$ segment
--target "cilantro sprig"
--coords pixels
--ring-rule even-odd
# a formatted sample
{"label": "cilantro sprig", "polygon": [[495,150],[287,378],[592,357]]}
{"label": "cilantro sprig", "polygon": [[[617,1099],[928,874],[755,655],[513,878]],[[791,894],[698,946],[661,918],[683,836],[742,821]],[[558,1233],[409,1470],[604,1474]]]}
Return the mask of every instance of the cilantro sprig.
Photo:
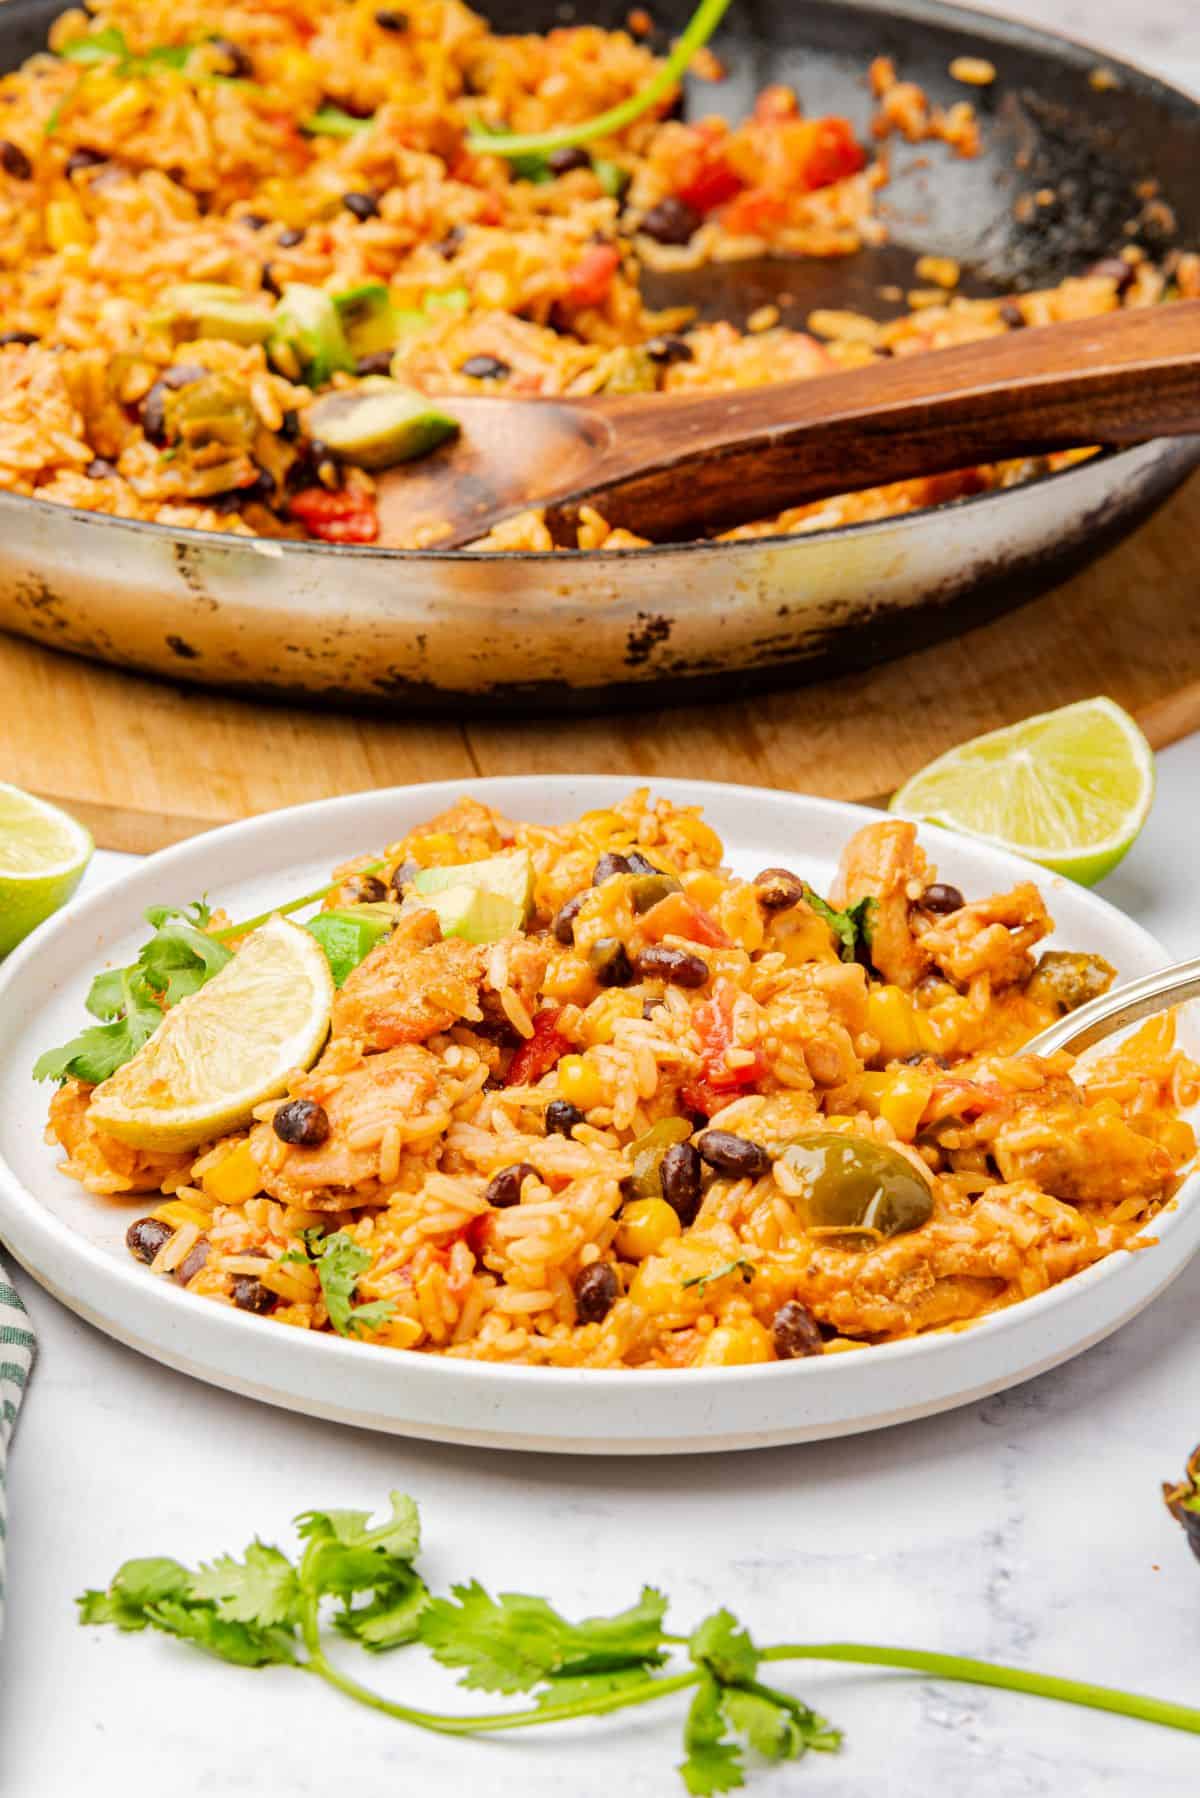
{"label": "cilantro sprig", "polygon": [[[421,1533],[416,1503],[395,1491],[383,1520],[354,1510],[312,1510],[295,1519],[301,1546],[294,1557],[256,1538],[239,1557],[224,1555],[193,1569],[169,1557],[147,1557],[124,1562],[105,1590],[88,1590],[77,1600],[80,1622],[131,1631],[156,1630],[239,1667],[285,1666],[314,1675],[345,1696],[396,1721],[442,1734],[462,1736],[553,1724],[690,1694],[678,1773],[692,1798],[709,1798],[744,1786],[749,1762],[778,1763],[839,1748],[841,1733],[795,1696],[762,1680],[763,1668],[783,1661],[810,1660],[893,1667],[940,1679],[997,1687],[1110,1712],[1200,1734],[1200,1709],[957,1655],[857,1643],[786,1643],[760,1647],[731,1611],[718,1609],[684,1637],[667,1631],[667,1598],[649,1585],[624,1612],[570,1622],[542,1598],[518,1593],[492,1594],[476,1579],[453,1586],[447,1597],[432,1596],[416,1565]],[[419,1643],[467,1689],[530,1698],[528,1705],[489,1712],[443,1713],[395,1702],[363,1684],[328,1657],[330,1631],[372,1654]]]}
{"label": "cilantro sprig", "polygon": [[358,1277],[371,1265],[372,1255],[343,1230],[324,1237],[318,1225],[300,1232],[304,1246],[287,1251],[282,1260],[303,1262],[316,1268],[331,1326],[341,1336],[358,1336],[375,1331],[395,1313],[395,1303],[389,1299],[360,1304],[354,1303]]}
{"label": "cilantro sprig", "polygon": [[803,895],[810,908],[829,926],[839,946],[839,955],[844,962],[855,962],[861,952],[869,951],[872,938],[872,917],[876,902],[872,896],[865,896],[840,910],[821,897],[807,883],[803,883]]}

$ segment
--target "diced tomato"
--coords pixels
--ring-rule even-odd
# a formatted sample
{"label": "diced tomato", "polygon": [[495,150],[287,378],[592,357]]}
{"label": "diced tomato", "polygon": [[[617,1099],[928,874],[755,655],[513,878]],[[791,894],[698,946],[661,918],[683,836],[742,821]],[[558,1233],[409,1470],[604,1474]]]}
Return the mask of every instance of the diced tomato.
{"label": "diced tomato", "polygon": [[533,1036],[525,1040],[515,1053],[509,1067],[505,1082],[507,1086],[527,1085],[536,1081],[549,1071],[570,1048],[570,1043],[556,1028],[562,1008],[544,1008],[533,1017]]}
{"label": "diced tomato", "polygon": [[732,940],[710,914],[682,893],[672,893],[648,910],[640,922],[640,932],[647,942],[656,942],[668,935],[675,935],[713,947],[732,947]]}
{"label": "diced tomato", "polygon": [[811,190],[823,187],[860,171],[866,165],[867,155],[855,138],[850,122],[842,117],[830,117],[809,123],[810,142],[800,161],[800,176],[804,186]]}
{"label": "diced tomato", "polygon": [[729,1066],[726,1053],[734,1044],[732,1014],[736,991],[724,981],[719,981],[711,997],[694,1010],[693,1023],[702,1043],[703,1083],[717,1093],[728,1095],[735,1090],[756,1084],[766,1071],[766,1061],[756,1049],[750,1061]]}
{"label": "diced tomato", "polygon": [[378,538],[379,522],[374,502],[367,493],[351,489],[330,490],[317,486],[299,491],[290,498],[289,510],[316,539],[333,543],[372,543]]}
{"label": "diced tomato", "polygon": [[794,90],[783,84],[772,84],[762,90],[755,101],[753,112],[754,119],[761,123],[768,123],[781,119],[795,119],[799,113],[798,101]]}
{"label": "diced tomato", "polygon": [[593,244],[587,248],[572,272],[570,283],[565,298],[567,304],[574,308],[595,307],[601,305],[607,297],[621,259],[619,250],[611,244]]}
{"label": "diced tomato", "polygon": [[728,232],[737,236],[769,237],[787,219],[786,199],[775,190],[767,187],[755,187],[743,191],[726,207],[721,216],[721,223]]}
{"label": "diced tomato", "polygon": [[490,1239],[493,1214],[489,1211],[475,1215],[461,1230],[462,1239],[478,1260],[482,1257]]}
{"label": "diced tomato", "polygon": [[733,199],[745,185],[742,178],[721,153],[706,149],[699,154],[689,172],[675,188],[677,197],[702,216]]}

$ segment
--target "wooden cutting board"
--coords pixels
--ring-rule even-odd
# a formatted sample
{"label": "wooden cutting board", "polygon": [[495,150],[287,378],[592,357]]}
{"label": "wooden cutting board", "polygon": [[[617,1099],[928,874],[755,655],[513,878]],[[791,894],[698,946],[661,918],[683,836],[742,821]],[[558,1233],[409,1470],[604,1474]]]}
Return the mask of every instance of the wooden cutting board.
{"label": "wooden cutting board", "polygon": [[1200,480],[1199,475],[1141,531],[1097,565],[1042,600],[950,642],[862,674],[735,703],[559,721],[407,723],[259,705],[99,667],[13,638],[0,637],[0,776],[60,802],[89,825],[101,846],[146,852],[223,822],[308,800],[380,786],[449,779],[468,787],[480,775],[602,771],[632,783],[688,774],[861,800],[886,793],[931,758],[969,736],[1074,699],[1105,692],[1137,713],[1157,748],[1200,726]]}

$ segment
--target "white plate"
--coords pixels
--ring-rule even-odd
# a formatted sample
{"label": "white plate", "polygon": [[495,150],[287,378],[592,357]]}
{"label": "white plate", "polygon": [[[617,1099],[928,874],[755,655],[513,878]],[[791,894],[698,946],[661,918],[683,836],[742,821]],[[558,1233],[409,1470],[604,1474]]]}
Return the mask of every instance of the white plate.
{"label": "white plate", "polygon": [[[141,911],[150,902],[186,902],[206,889],[239,916],[318,885],[336,861],[399,837],[462,794],[465,782],[367,793],[271,814],[184,843],[147,860],[102,892],[71,904],[10,958],[0,974],[0,1234],[26,1269],[69,1307],[128,1346],[217,1385],[306,1413],[400,1434],[483,1446],[582,1453],[662,1453],[740,1449],[837,1436],[931,1414],[1010,1386],[1080,1353],[1134,1315],[1185,1265],[1200,1241],[1199,1181],[1191,1179],[1157,1230],[1158,1245],[1133,1254],[1121,1252],[1050,1291],[963,1329],[836,1357],[742,1368],[637,1373],[491,1366],[392,1350],[279,1327],[190,1295],[133,1263],[123,1244],[124,1229],[146,1200],[99,1200],[60,1176],[41,1134],[47,1096],[29,1077],[35,1055],[79,1029],[87,983],[105,961],[127,962],[146,933]],[[858,807],[804,796],[702,782],[662,781],[654,790],[681,803],[702,803],[740,874],[782,862],[825,889],[844,841],[873,815]],[[1057,943],[1104,953],[1127,978],[1163,965],[1165,954],[1145,930],[1072,883],[1039,874],[1058,924]],[[606,777],[527,777],[475,781],[470,792],[519,818],[560,822],[620,797],[627,786]],[[1029,875],[1029,865],[968,840],[929,830],[922,835],[945,877],[972,893],[988,893]]]}

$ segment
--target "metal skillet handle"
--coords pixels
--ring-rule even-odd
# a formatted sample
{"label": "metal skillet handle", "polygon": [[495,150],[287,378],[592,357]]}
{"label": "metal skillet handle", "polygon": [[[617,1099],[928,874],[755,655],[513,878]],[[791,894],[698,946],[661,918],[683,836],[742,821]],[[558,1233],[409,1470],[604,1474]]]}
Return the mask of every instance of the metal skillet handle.
{"label": "metal skillet handle", "polygon": [[1066,1016],[1040,1033],[1023,1046],[1022,1053],[1047,1056],[1062,1050],[1077,1054],[1126,1026],[1173,1006],[1200,996],[1200,961],[1200,957],[1172,965],[1136,980],[1124,983]]}

